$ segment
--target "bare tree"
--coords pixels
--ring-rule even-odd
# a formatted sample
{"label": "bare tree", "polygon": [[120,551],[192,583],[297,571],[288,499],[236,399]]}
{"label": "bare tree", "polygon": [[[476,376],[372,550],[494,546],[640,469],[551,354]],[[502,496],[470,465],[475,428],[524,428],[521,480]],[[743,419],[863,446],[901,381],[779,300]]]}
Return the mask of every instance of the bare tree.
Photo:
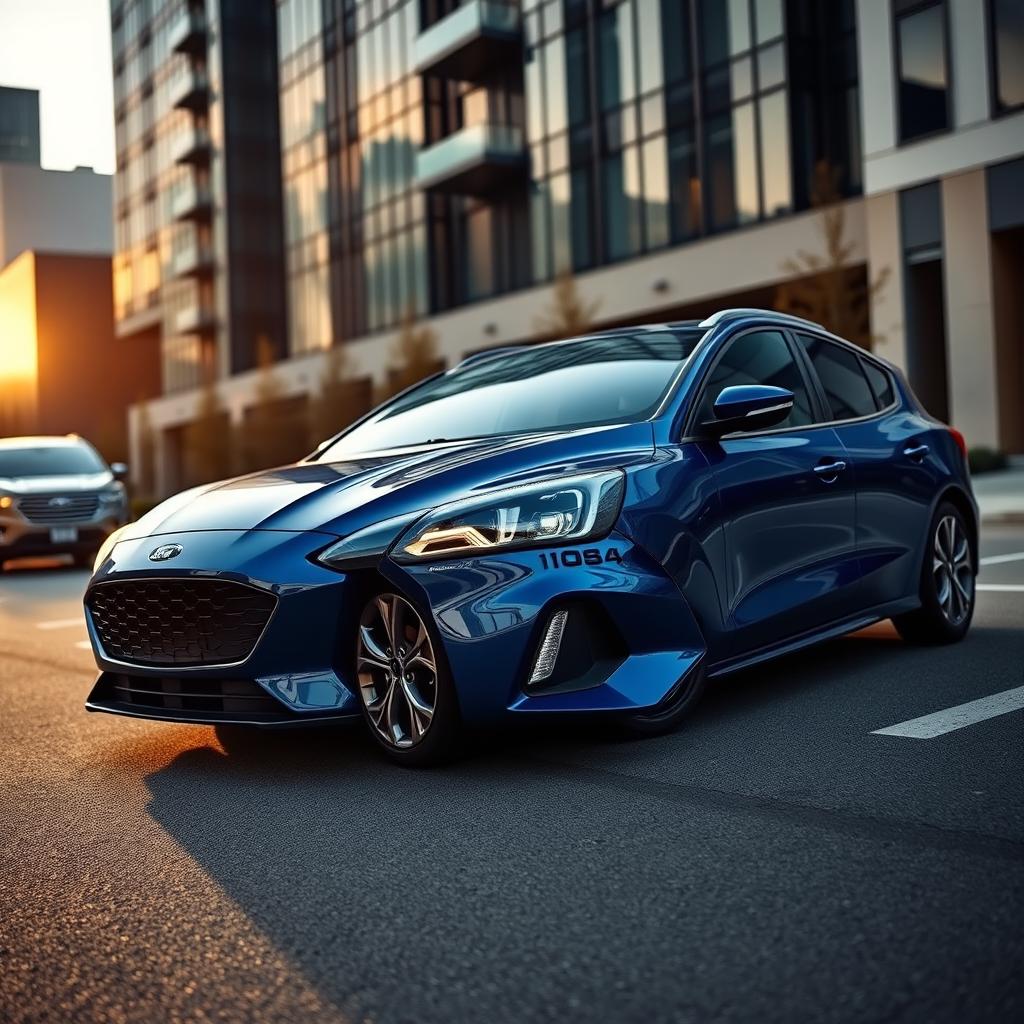
{"label": "bare tree", "polygon": [[567,269],[560,272],[556,277],[553,289],[553,302],[547,313],[534,321],[535,332],[542,337],[571,337],[586,333],[591,327],[600,304],[599,300],[592,302],[585,302],[580,295],[573,274]]}
{"label": "bare tree", "polygon": [[382,400],[398,393],[443,368],[443,361],[438,355],[435,333],[428,328],[417,326],[413,313],[409,309],[403,318],[399,335],[392,353],[392,360],[386,384],[378,399]]}
{"label": "bare tree", "polygon": [[841,203],[838,188],[838,172],[821,161],[815,168],[815,183],[812,193],[812,205],[820,208],[820,228],[824,241],[824,255],[802,251],[782,264],[782,269],[792,278],[777,287],[774,303],[776,310],[797,315],[821,324],[834,333],[869,349],[876,338],[872,336],[870,326],[870,301],[883,290],[890,276],[890,268],[884,268],[873,281],[868,280],[858,269],[848,266],[856,246],[845,238],[845,209]]}
{"label": "bare tree", "polygon": [[309,416],[311,436],[311,448],[316,446],[352,422],[368,410],[372,401],[372,382],[367,378],[356,377],[354,362],[343,344],[336,344],[326,351],[320,382],[319,390],[310,403]]}
{"label": "bare tree", "polygon": [[230,475],[232,467],[232,440],[228,415],[221,403],[213,372],[207,370],[199,397],[194,418],[184,429],[184,471],[187,485],[195,485],[221,479]]}

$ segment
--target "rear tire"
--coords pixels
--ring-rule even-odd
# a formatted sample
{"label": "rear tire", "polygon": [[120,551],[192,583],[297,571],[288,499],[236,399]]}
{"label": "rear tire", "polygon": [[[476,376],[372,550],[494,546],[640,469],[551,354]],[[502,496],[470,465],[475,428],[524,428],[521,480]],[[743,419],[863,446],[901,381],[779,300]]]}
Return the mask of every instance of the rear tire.
{"label": "rear tire", "polygon": [[663,735],[675,730],[690,713],[699,700],[705,688],[706,676],[704,665],[702,660],[698,665],[691,669],[664,699],[655,707],[643,712],[630,714],[621,719],[622,730],[628,735],[639,738]]}
{"label": "rear tire", "polygon": [[447,763],[459,754],[461,723],[456,692],[443,655],[443,649],[430,626],[408,600],[396,593],[384,592],[372,596],[363,610],[356,630],[355,665],[363,717],[376,743],[393,762],[414,768]]}
{"label": "rear tire", "polygon": [[937,509],[930,526],[920,582],[921,608],[893,618],[893,623],[903,639],[911,643],[934,645],[957,642],[967,634],[973,615],[976,596],[974,559],[965,518],[958,508],[949,502],[943,502]]}

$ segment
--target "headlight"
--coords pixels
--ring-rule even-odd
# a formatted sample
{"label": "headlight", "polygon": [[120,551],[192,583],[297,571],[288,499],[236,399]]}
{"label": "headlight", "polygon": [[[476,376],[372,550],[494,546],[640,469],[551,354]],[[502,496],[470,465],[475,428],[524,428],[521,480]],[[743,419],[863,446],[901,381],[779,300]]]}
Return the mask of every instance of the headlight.
{"label": "headlight", "polygon": [[0,511],[9,509],[13,506],[14,500],[11,495],[0,493]]}
{"label": "headlight", "polygon": [[120,535],[127,529],[127,526],[121,526],[108,535],[106,539],[101,546],[94,561],[93,568],[93,574],[97,571],[101,565],[109,556],[120,539]]}
{"label": "headlight", "polygon": [[332,569],[345,570],[375,566],[394,541],[396,537],[421,515],[417,512],[376,523],[339,540],[316,554],[314,560]]}
{"label": "headlight", "polygon": [[102,504],[109,505],[121,504],[125,501],[126,494],[124,486],[119,484],[108,490],[101,491],[99,494],[99,499]]}
{"label": "headlight", "polygon": [[613,527],[621,508],[624,490],[624,474],[617,469],[518,485],[444,505],[427,514],[402,536],[391,555],[397,562],[405,562],[591,539],[606,535]]}

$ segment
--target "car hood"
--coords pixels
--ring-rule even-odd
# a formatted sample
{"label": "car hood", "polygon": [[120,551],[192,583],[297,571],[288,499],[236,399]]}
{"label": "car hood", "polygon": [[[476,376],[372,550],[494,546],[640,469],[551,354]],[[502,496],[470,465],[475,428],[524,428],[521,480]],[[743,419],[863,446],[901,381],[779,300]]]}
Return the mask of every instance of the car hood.
{"label": "car hood", "polygon": [[127,528],[123,538],[208,530],[248,530],[317,531],[343,536],[374,523],[427,510],[477,491],[524,481],[609,466],[622,466],[649,459],[654,447],[651,423],[577,430],[570,433],[522,435],[491,438],[362,454],[341,462],[304,462],[188,490],[166,501]]}
{"label": "car hood", "polygon": [[0,476],[0,492],[18,495],[59,492],[68,493],[95,491],[110,485],[114,479],[109,470],[98,473],[33,477],[7,478]]}

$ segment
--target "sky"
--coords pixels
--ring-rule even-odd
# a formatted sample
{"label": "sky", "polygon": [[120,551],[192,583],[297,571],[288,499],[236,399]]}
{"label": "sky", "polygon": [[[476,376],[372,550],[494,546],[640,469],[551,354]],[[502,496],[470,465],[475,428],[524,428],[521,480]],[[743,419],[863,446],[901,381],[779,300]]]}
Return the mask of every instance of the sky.
{"label": "sky", "polygon": [[42,166],[54,169],[70,169],[78,165],[90,166],[100,173],[113,173],[115,165],[109,0],[0,0],[0,85],[34,88],[40,90]]}

